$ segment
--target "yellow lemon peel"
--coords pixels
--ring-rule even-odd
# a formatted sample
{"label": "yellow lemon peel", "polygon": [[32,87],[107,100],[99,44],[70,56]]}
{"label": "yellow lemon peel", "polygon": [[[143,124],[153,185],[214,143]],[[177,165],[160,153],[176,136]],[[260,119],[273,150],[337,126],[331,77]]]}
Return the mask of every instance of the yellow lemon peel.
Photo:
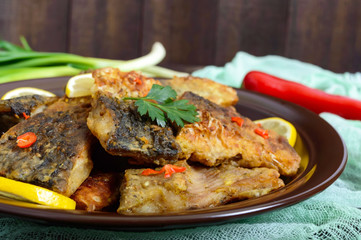
{"label": "yellow lemon peel", "polygon": [[5,100],[23,96],[30,95],[38,95],[52,97],[57,96],[53,93],[42,89],[30,87],[20,87],[11,90],[4,94],[1,98],[1,100]]}
{"label": "yellow lemon peel", "polygon": [[254,121],[254,122],[258,124],[259,123],[265,129],[269,129],[274,131],[283,136],[288,140],[289,144],[293,147],[295,144],[297,137],[297,132],[295,127],[289,122],[281,118],[277,117],[269,117],[271,118],[267,118]]}
{"label": "yellow lemon peel", "polygon": [[73,200],[65,196],[47,189],[34,185],[2,177],[0,177],[0,195],[1,195],[7,198],[14,199],[20,201],[40,204],[41,205],[49,206],[55,208],[63,209],[74,210],[76,206],[76,202]]}

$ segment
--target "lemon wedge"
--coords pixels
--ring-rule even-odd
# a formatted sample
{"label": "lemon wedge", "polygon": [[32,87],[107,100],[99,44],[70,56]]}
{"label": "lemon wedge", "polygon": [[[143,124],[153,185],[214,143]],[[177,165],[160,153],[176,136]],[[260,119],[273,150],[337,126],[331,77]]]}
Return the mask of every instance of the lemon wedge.
{"label": "lemon wedge", "polygon": [[87,96],[91,94],[90,90],[93,84],[94,84],[94,80],[91,73],[87,73],[89,74],[85,74],[77,75],[69,79],[66,86],[65,92],[67,96],[71,98],[76,97],[78,97]]}
{"label": "lemon wedge", "polygon": [[254,122],[258,124],[258,123],[261,124],[264,129],[269,129],[274,131],[283,136],[288,140],[289,144],[293,147],[295,144],[297,136],[297,132],[295,127],[289,122],[281,118],[275,117],[270,117],[272,118],[267,118],[254,121]]}
{"label": "lemon wedge", "polygon": [[49,206],[54,208],[63,209],[74,210],[76,206],[76,202],[73,200],[65,196],[47,189],[37,186],[30,184],[17,181],[2,177],[0,177],[0,195],[6,198],[14,199],[20,201],[40,204],[41,205]]}
{"label": "lemon wedge", "polygon": [[20,87],[11,90],[4,94],[1,98],[1,100],[11,99],[14,98],[29,95],[38,95],[52,97],[57,96],[53,93],[42,89],[30,87]]}

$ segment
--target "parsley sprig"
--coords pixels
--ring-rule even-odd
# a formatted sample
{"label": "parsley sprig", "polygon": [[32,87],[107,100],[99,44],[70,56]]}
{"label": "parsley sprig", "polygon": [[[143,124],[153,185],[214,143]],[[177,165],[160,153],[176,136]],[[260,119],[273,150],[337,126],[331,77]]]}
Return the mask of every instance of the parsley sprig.
{"label": "parsley sprig", "polygon": [[198,114],[194,105],[188,104],[188,100],[184,99],[180,100],[175,100],[178,94],[169,86],[163,86],[154,84],[146,97],[126,97],[122,100],[136,100],[135,104],[138,108],[138,112],[139,112],[141,116],[148,114],[150,118],[154,121],[156,121],[158,125],[164,127],[168,118],[171,122],[175,122],[178,126],[183,127],[185,122],[191,123],[199,121]]}

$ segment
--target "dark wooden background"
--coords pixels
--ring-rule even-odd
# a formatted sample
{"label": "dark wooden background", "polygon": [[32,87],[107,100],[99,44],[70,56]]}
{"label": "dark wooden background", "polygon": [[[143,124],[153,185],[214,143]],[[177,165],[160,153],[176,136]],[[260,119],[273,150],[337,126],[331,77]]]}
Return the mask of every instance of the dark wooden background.
{"label": "dark wooden background", "polygon": [[33,49],[41,51],[53,51],[70,52],[86,56],[120,59],[126,60],[140,56],[148,52],[154,41],[161,41],[167,49],[167,56],[163,63],[174,67],[183,66],[223,65],[232,59],[237,51],[245,51],[258,56],[275,54],[312,63],[335,72],[350,72],[361,71],[361,0],[356,0],[0,0],[0,38],[18,43],[20,34],[26,37]]}

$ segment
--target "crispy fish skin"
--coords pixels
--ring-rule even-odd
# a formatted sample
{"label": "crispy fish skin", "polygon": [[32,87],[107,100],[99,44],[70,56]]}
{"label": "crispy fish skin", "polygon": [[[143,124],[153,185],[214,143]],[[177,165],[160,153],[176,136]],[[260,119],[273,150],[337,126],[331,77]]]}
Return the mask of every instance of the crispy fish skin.
{"label": "crispy fish skin", "polygon": [[269,193],[284,186],[283,181],[279,178],[279,174],[275,169],[262,168],[248,169],[235,166],[231,164],[208,168],[201,166],[190,166],[184,161],[180,161],[175,165],[186,167],[186,171],[174,174],[169,178],[164,178],[163,174],[146,176],[140,175],[144,169],[127,169],[120,189],[121,195],[119,207],[117,211],[120,214],[130,215],[153,214],[160,214],[176,212],[193,209],[198,209],[214,207],[226,204],[235,201],[258,197]]}
{"label": "crispy fish skin", "polygon": [[209,79],[190,76],[186,77],[175,77],[169,80],[161,80],[162,85],[166,86],[170,86],[176,91],[178,96],[182,96],[185,92],[190,91],[211,101],[221,106],[227,107],[234,105],[238,102],[238,98],[236,90],[230,87],[213,81]]}
{"label": "crispy fish skin", "polygon": [[[201,97],[191,92],[186,92],[181,98],[188,99],[190,103],[195,105],[199,114],[200,121],[195,123],[185,125],[180,131],[176,138],[176,140],[181,147],[182,151],[180,155],[180,159],[188,159],[192,161],[196,161],[208,166],[216,166],[230,159],[237,159],[240,166],[249,168],[260,167],[265,167],[277,169],[283,175],[288,176],[292,176],[296,174],[300,164],[300,157],[295,150],[291,147],[286,139],[272,131],[269,131],[269,138],[266,139],[255,133],[255,129],[260,127],[247,118],[237,113],[233,107],[224,108]],[[232,117],[240,117],[245,121],[241,127],[235,122],[232,122]]]}
{"label": "crispy fish skin", "polygon": [[137,111],[134,101],[123,101],[122,97],[143,97],[148,93],[154,84],[159,82],[151,78],[147,78],[136,72],[122,72],[118,69],[112,68],[104,68],[93,72],[95,83],[92,89],[92,110],[89,115],[87,123],[90,130],[99,140],[104,149],[110,154],[119,156],[133,158],[132,163],[137,164],[156,164],[158,165],[176,161],[180,150],[179,145],[175,142],[175,138],[171,127],[160,127],[152,123],[146,118],[142,118]]}
{"label": "crispy fish skin", "polygon": [[114,204],[118,201],[119,197],[119,193],[120,173],[111,173],[99,172],[90,175],[80,186],[76,191],[71,197],[76,203],[76,208],[80,210],[85,210],[90,212],[95,211],[99,211],[110,206]]}
{"label": "crispy fish skin", "polygon": [[[90,147],[94,139],[86,124],[86,120],[90,107],[90,99],[85,99],[61,99],[50,106],[45,110],[14,126],[1,137],[0,142],[0,175],[12,179],[25,182],[44,187],[67,196],[71,195],[89,175],[92,168],[93,164],[90,158]],[[36,134],[37,138],[36,142],[31,146],[27,148],[19,148],[16,142],[18,136],[27,132],[32,132]]]}
{"label": "crispy fish skin", "polygon": [[48,106],[58,100],[58,97],[46,97],[38,95],[31,95],[27,96],[24,96],[16,98],[4,100],[0,100],[0,132],[4,132],[24,119],[23,114],[24,113],[29,116],[33,115],[42,111]]}
{"label": "crispy fish skin", "polygon": [[87,122],[89,128],[98,139],[105,150],[110,154],[120,156],[133,158],[133,163],[138,164],[147,164],[145,165],[156,164],[161,165],[177,161],[180,150],[179,146],[176,142],[173,134],[173,130],[169,127],[160,127],[141,117],[133,101],[124,101],[120,99],[110,97],[105,94],[98,94],[93,97],[92,106],[92,110],[89,115]]}

